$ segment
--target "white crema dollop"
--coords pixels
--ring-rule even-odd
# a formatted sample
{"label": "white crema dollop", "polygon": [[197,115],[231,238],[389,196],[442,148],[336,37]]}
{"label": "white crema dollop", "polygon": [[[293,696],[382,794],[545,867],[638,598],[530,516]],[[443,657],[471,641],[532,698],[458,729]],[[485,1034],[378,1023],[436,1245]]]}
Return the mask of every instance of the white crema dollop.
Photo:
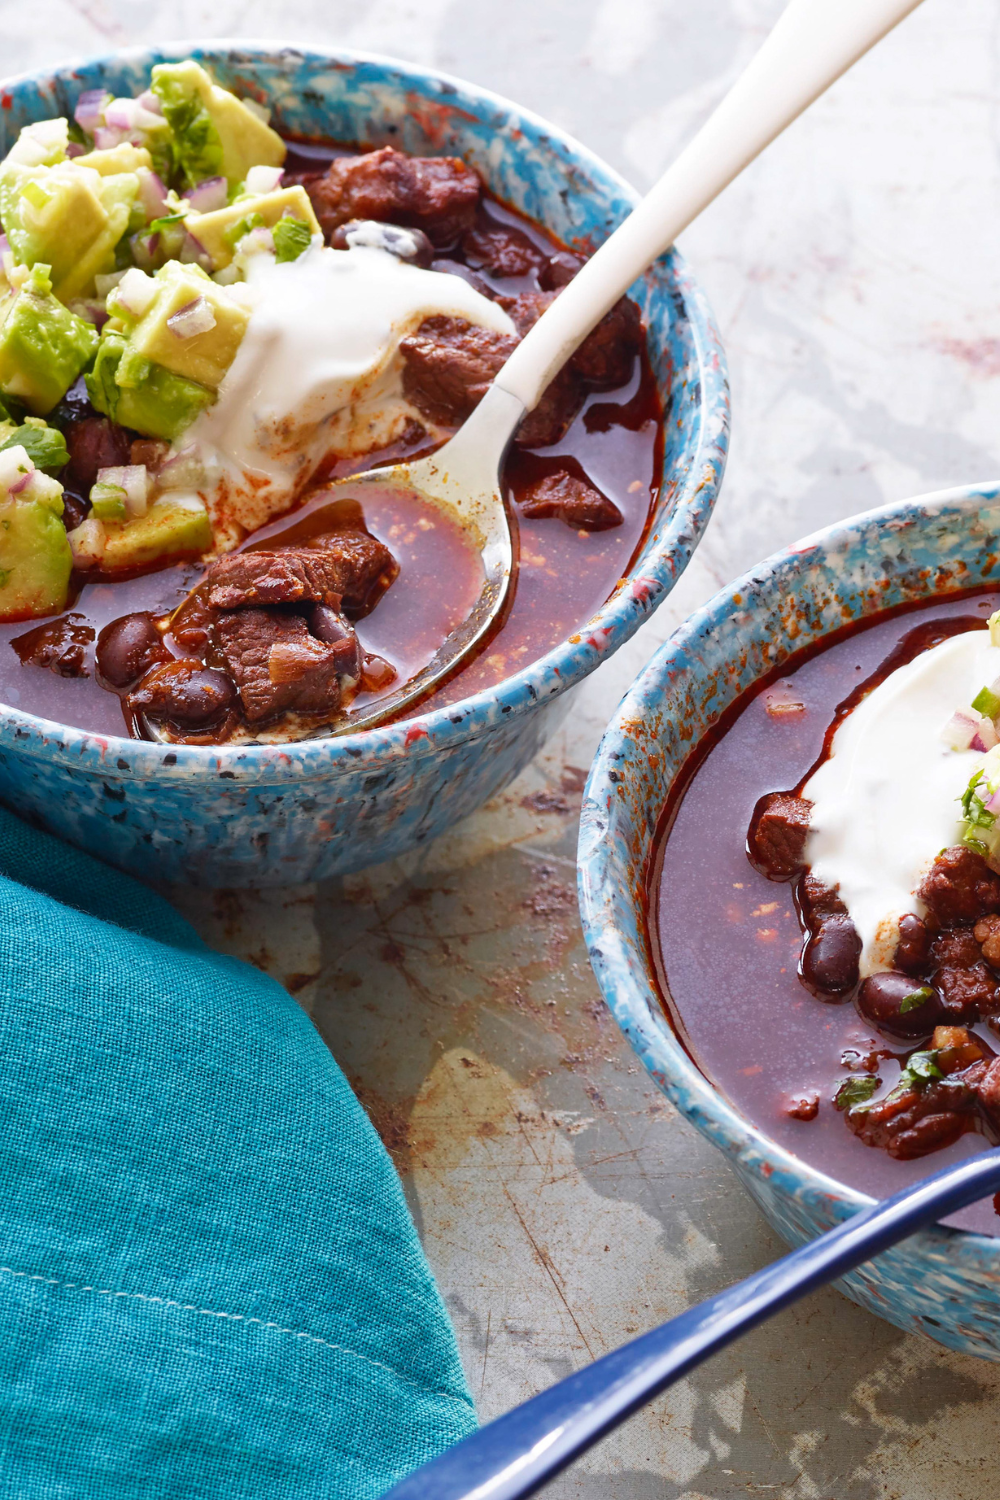
{"label": "white crema dollop", "polygon": [[957,709],[967,706],[982,687],[1000,677],[1000,649],[991,645],[988,631],[969,631],[948,639],[893,672],[852,711],[835,733],[830,755],[804,786],[802,795],[814,803],[805,857],[818,879],[837,887],[863,943],[861,976],[889,967],[896,943],[900,916],[925,910],[914,894],[940,850],[956,842],[962,812],[958,801],[985,753],[950,749],[941,739],[941,730]]}

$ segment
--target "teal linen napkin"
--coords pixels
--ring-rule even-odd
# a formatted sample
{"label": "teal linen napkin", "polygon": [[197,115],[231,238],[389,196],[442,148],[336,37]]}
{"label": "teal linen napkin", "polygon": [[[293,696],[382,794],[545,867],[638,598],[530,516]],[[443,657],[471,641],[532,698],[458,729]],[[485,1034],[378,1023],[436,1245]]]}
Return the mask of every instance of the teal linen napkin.
{"label": "teal linen napkin", "polygon": [[0,1494],[19,1500],[348,1500],[379,1495],[406,1472],[473,1430],[474,1416],[452,1333],[388,1157],[333,1059],[305,1014],[279,985],[246,965],[211,952],[170,905],[142,885],[0,811]]}

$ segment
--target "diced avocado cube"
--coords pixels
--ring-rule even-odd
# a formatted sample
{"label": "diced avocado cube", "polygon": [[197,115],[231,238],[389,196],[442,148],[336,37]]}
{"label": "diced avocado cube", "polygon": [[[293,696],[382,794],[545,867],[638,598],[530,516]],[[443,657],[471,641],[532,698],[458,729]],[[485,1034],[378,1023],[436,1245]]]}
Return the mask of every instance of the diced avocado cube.
{"label": "diced avocado cube", "polygon": [[69,122],[64,116],[32,123],[21,128],[18,138],[5,159],[3,165],[10,163],[33,167],[41,165],[50,166],[65,159],[69,135]]}
{"label": "diced avocado cube", "polygon": [[120,424],[132,428],[146,436],[173,441],[216,399],[214,392],[148,361],[144,362],[144,379],[133,385],[119,385],[117,378],[123,362],[134,369],[135,361],[126,358],[129,346],[123,333],[106,331],[102,337],[93,369],[85,378],[89,397],[96,409]]}
{"label": "diced avocado cube", "polygon": [[106,571],[124,570],[144,566],[161,558],[185,554],[200,554],[210,549],[213,543],[212,530],[207,511],[198,497],[186,494],[172,497],[168,494],[161,497],[143,515],[124,522],[105,522],[106,544],[101,567]]}
{"label": "diced avocado cube", "polygon": [[232,261],[234,249],[232,232],[243,219],[258,214],[260,223],[272,229],[287,212],[305,222],[313,235],[321,233],[310,199],[301,184],[263,194],[245,196],[224,208],[208,213],[188,216],[186,226],[210,255],[216,269],[222,269]]}
{"label": "diced avocado cube", "polygon": [[993,687],[987,686],[982,688],[973,700],[971,705],[974,710],[989,719],[995,719],[1000,713],[1000,697]]}
{"label": "diced avocado cube", "polygon": [[152,158],[148,148],[125,141],[113,147],[95,151],[73,158],[73,166],[88,168],[97,171],[102,177],[124,173],[136,173],[141,168],[152,169]]}
{"label": "diced avocado cube", "polygon": [[61,517],[62,502],[60,497],[57,511],[49,499],[21,499],[16,497],[0,503],[0,620],[19,620],[59,612],[66,606],[73,557]]}
{"label": "diced avocado cube", "polygon": [[70,312],[51,292],[44,267],[36,266],[23,287],[0,302],[0,392],[24,403],[32,414],[43,416],[57,404],[90,360],[98,346],[98,335],[92,324]]}
{"label": "diced avocado cube", "polygon": [[[161,285],[157,297],[131,330],[129,337],[130,350],[135,354],[176,374],[214,389],[220,384],[235,356],[249,321],[249,312],[239,305],[196,266],[170,261],[155,274]],[[210,307],[214,323],[208,330],[185,336],[182,329],[169,327],[169,319],[200,298]]]}
{"label": "diced avocado cube", "polygon": [[235,95],[217,86],[201,65],[190,59],[175,63],[159,64],[152,69],[152,90],[160,99],[166,119],[174,132],[174,158],[188,186],[218,174],[224,175],[232,187],[243,181],[253,165],[279,166],[285,161],[286,146],[279,136]]}
{"label": "diced avocado cube", "polygon": [[52,167],[25,168],[6,164],[0,170],[0,215],[16,261],[31,266],[41,262],[50,266],[55,294],[64,302],[92,291],[94,276],[114,269],[116,245],[127,230],[138,191],[138,179],[134,172],[120,172],[107,176],[71,161]]}

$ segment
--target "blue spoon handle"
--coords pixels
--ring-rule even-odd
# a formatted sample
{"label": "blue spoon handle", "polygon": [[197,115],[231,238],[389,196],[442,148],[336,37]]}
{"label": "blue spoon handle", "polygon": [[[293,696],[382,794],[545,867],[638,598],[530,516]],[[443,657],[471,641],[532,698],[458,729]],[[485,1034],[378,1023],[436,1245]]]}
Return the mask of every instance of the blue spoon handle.
{"label": "blue spoon handle", "polygon": [[519,1500],[536,1492],[578,1456],[647,1401],[725,1345],[796,1300],[835,1279],[927,1224],[1000,1189],[1000,1149],[975,1155],[875,1205],[753,1275],[598,1360],[491,1423],[398,1483],[383,1500]]}

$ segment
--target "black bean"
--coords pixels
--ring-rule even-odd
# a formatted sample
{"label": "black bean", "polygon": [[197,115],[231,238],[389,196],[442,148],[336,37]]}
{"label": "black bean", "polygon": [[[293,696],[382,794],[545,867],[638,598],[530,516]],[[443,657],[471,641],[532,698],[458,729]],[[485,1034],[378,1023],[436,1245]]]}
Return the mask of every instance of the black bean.
{"label": "black bean", "polygon": [[96,647],[96,662],[100,678],[113,688],[119,690],[127,689],[148,671],[156,662],[169,660],[169,654],[155,625],[155,616],[150,613],[135,613],[115,620],[101,630]]}
{"label": "black bean", "polygon": [[893,970],[875,974],[865,979],[860,989],[857,1003],[862,1016],[881,1030],[895,1036],[910,1038],[928,1035],[944,1016],[945,1009],[937,992],[933,987],[916,982],[911,976]]}
{"label": "black bean", "polygon": [[146,675],[129,696],[128,705],[135,712],[140,712],[154,722],[166,723],[184,732],[192,732],[212,727],[236,707],[236,689],[230,678],[222,671],[204,666],[200,661],[180,659],[156,667]]}
{"label": "black bean", "polygon": [[918,974],[928,965],[931,936],[924,923],[917,915],[909,914],[902,917],[899,924],[899,940],[893,960],[895,967],[909,974]]}
{"label": "black bean", "polygon": [[356,681],[360,678],[362,670],[362,650],[357,635],[345,617],[333,608],[323,605],[314,605],[310,611],[307,620],[310,633],[325,644],[337,646],[338,650],[337,671],[340,676]]}
{"label": "black bean", "polygon": [[331,248],[342,249],[361,247],[382,249],[399,259],[425,269],[430,267],[435,254],[431,241],[422,230],[369,220],[352,220],[334,230],[330,238]]}
{"label": "black bean", "polygon": [[847,914],[834,914],[825,917],[806,945],[801,962],[802,978],[813,991],[832,995],[845,994],[857,984],[862,943],[854,926]]}

